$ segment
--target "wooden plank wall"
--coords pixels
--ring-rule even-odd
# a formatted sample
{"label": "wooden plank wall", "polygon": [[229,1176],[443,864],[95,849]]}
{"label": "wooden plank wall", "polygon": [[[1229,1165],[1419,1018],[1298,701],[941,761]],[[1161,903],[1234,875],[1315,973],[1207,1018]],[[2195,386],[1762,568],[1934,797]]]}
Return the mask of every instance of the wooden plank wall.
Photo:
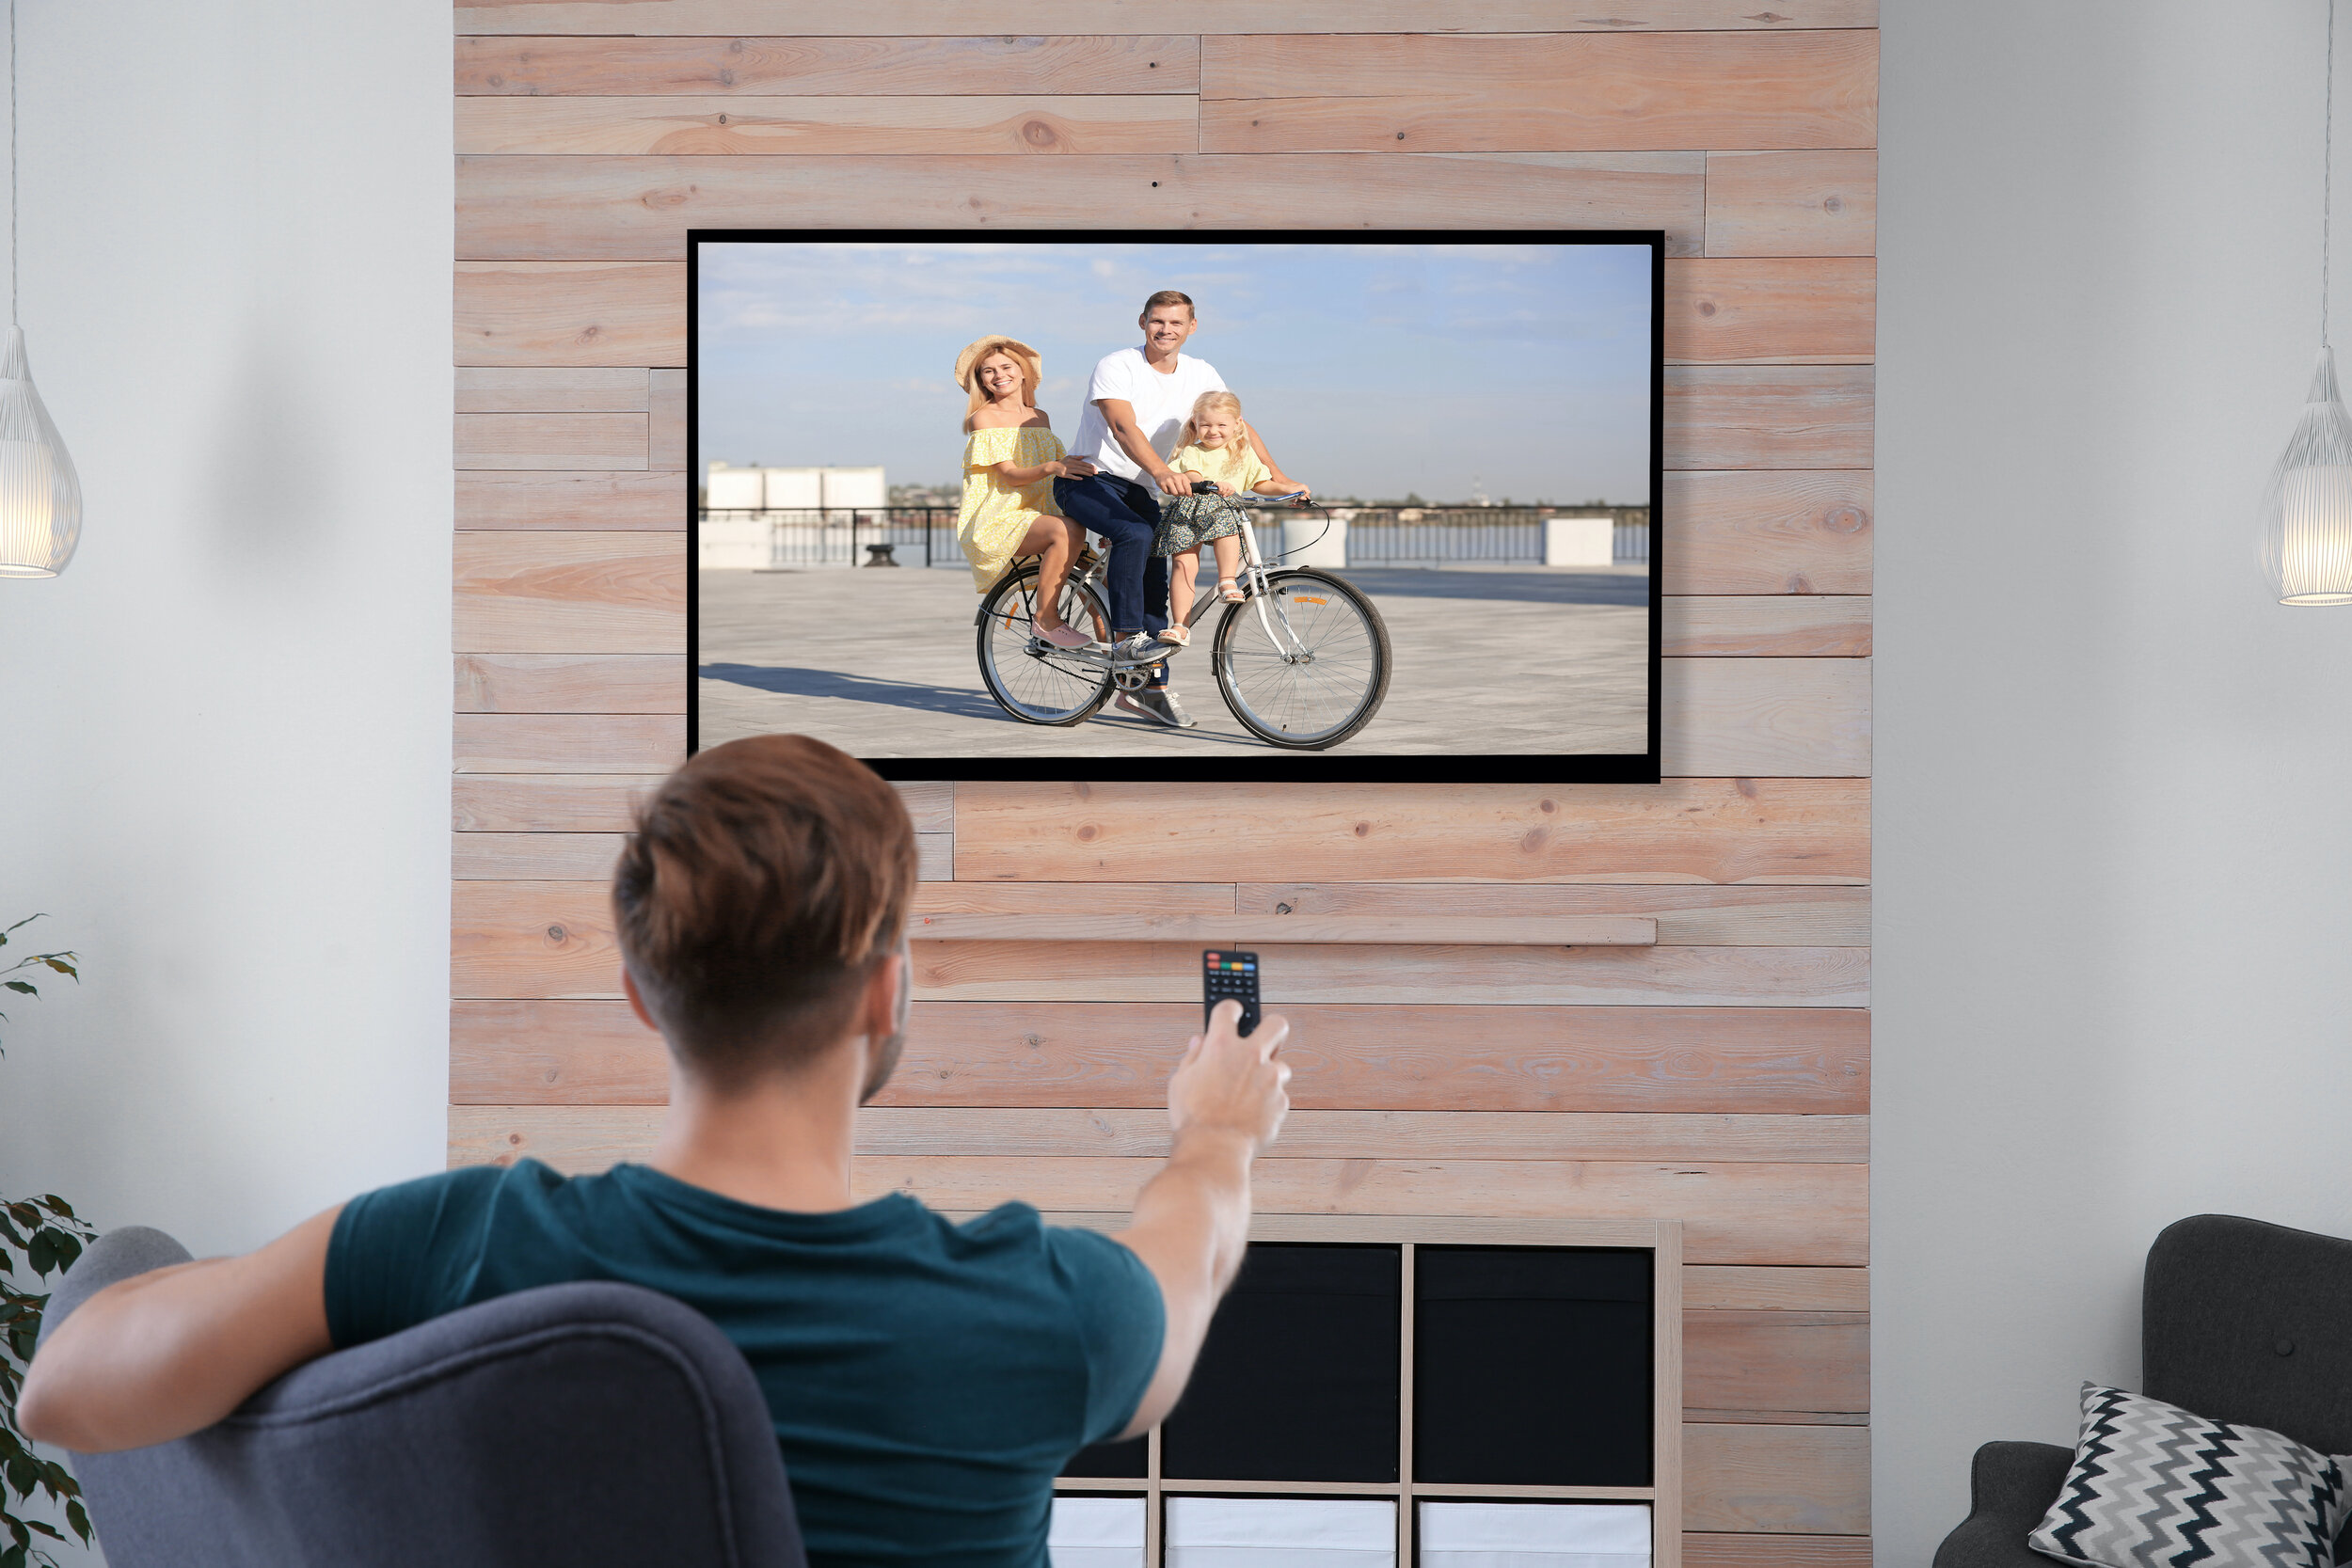
{"label": "wooden plank wall", "polygon": [[[1876,0],[1619,0],[1590,17],[1549,0],[1007,0],[984,11],[991,37],[942,37],[956,12],[910,0],[461,0],[455,8],[457,483],[452,1158],[595,1166],[644,1148],[663,1093],[660,1050],[619,1004],[603,882],[632,794],[680,758],[684,703],[684,230],[691,226],[1660,226],[1669,231],[1664,785],[1238,787],[1171,818],[1150,785],[912,785],[930,911],[1622,912],[1657,917],[1653,950],[1272,949],[1267,992],[1295,1021],[1296,1115],[1263,1173],[1263,1205],[1286,1212],[1673,1216],[1687,1226],[1687,1552],[1697,1568],[1858,1568],[1867,1560],[1866,1215]],[[1159,1085],[1198,1004],[1164,948],[920,943],[914,1043],[888,1104],[868,1114],[863,1183],[966,1209],[1016,1194],[1055,1210],[1121,1209],[1162,1144]]]}

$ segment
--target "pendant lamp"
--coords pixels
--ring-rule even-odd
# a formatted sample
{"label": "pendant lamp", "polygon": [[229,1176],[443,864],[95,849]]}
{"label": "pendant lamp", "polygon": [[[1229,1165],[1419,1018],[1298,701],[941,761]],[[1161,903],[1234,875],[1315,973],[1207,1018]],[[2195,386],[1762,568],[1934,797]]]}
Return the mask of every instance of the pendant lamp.
{"label": "pendant lamp", "polygon": [[2331,209],[2333,0],[2328,0],[2326,114],[2323,159],[2323,226],[2320,344],[2303,411],[2264,492],[2261,510],[2265,531],[2265,565],[2281,605],[2352,605],[2352,419],[2341,399],[2328,336],[2328,247]]}
{"label": "pendant lamp", "polygon": [[16,16],[14,0],[9,0],[10,322],[0,348],[0,577],[48,578],[60,573],[73,556],[80,531],[82,503],[75,468],[32,382],[22,327],[16,324]]}

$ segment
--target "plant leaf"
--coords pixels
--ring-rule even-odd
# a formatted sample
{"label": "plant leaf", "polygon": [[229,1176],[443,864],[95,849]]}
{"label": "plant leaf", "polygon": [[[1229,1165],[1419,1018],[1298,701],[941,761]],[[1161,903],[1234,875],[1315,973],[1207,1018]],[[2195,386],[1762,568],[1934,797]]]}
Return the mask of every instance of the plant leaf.
{"label": "plant leaf", "polygon": [[30,983],[19,980],[9,980],[0,983],[8,990],[29,995],[38,995],[37,988]]}
{"label": "plant leaf", "polygon": [[91,1529],[84,1505],[78,1499],[68,1502],[66,1513],[69,1526],[86,1544],[91,1540]]}

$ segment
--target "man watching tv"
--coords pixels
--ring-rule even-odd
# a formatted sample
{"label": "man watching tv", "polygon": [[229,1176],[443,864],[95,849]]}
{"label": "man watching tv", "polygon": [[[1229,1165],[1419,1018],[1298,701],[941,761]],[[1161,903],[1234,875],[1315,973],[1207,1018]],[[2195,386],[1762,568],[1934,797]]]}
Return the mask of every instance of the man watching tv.
{"label": "man watching tv", "polygon": [[644,804],[616,873],[613,904],[628,997],[671,1052],[671,1095],[663,1132],[648,1163],[568,1180],[535,1161],[450,1171],[362,1195],[249,1254],[161,1269],[97,1291],[40,1348],[23,1386],[18,1417],[27,1434],[83,1453],[165,1442],[213,1424],[290,1367],[502,1293],[574,1279],[615,1279],[651,1287],[703,1311],[744,1352],[768,1399],[812,1563],[1042,1564],[1053,1479],[1081,1447],[1149,1430],[1174,1405],[1246,1244],[1251,1159],[1276,1135],[1287,1109],[1280,1017],[1241,1038],[1231,1003],[1188,1044],[1169,1081],[1172,1152],[1136,1197],[1132,1227],[1115,1237],[1047,1227],[1021,1202],[957,1226],[901,1193],[859,1204],[851,1194],[853,1113],[886,1084],[901,1048],[912,980],[905,927],[917,870],[912,822],[892,786],[838,750],[803,736],[766,736],[721,745],[688,761]]}

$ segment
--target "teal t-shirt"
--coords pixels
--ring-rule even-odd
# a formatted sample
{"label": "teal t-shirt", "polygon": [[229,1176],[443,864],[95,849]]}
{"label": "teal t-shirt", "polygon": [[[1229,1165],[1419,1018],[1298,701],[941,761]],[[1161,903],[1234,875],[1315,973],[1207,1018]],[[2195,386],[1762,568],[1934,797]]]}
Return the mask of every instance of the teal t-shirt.
{"label": "teal t-shirt", "polygon": [[1030,1206],[1013,1203],[958,1226],[901,1194],[828,1214],[772,1211],[723,1196],[634,1164],[575,1179],[527,1159],[511,1167],[471,1166],[378,1190],[349,1202],[336,1222],[325,1269],[328,1328],[338,1348],[366,1342],[468,1305],[540,1285],[595,1278],[642,1284],[701,1310],[745,1354],[769,1402],[812,1565],[953,1563],[1042,1568],[1053,1480],[1078,1449],[1116,1433],[1131,1419],[1160,1357],[1165,1314],[1156,1282],[1132,1251],[1098,1233],[1045,1226]]}

